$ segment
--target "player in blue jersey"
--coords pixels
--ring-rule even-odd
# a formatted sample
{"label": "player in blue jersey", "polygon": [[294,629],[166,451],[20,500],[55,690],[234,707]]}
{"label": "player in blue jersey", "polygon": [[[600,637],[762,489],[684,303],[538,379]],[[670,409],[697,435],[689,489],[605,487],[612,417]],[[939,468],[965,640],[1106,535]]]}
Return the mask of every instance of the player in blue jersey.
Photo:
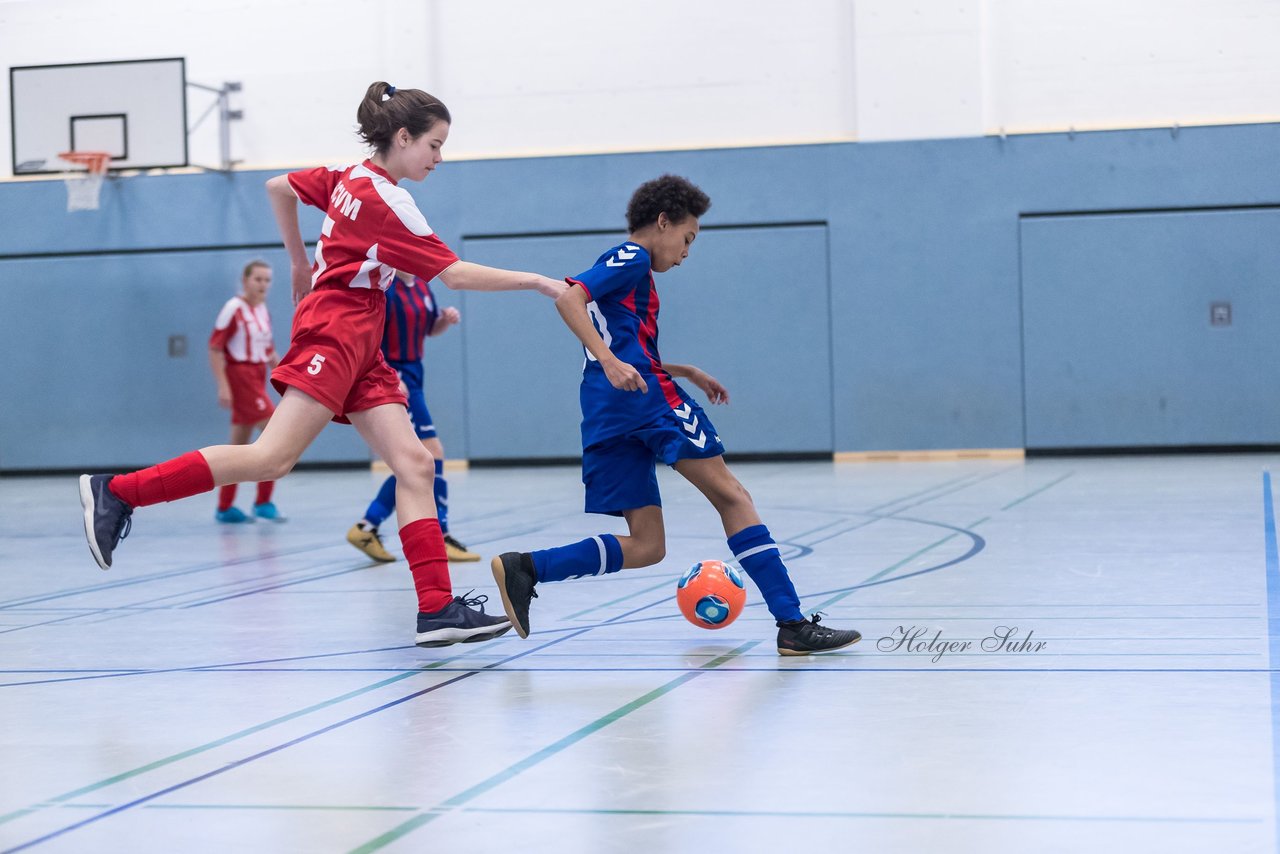
{"label": "player in blue jersey", "polygon": [[[444,450],[426,403],[423,387],[423,346],[425,338],[439,335],[461,320],[457,308],[439,306],[427,281],[398,270],[386,293],[386,318],[382,343],[382,352],[390,367],[398,373],[406,390],[410,417],[416,434],[434,459],[434,498],[447,556],[450,561],[479,561],[480,555],[471,552],[450,534],[448,524],[448,485],[444,473]],[[396,477],[390,476],[384,482],[362,518],[347,533],[347,541],[373,559],[383,563],[397,560],[384,546],[378,532],[379,525],[394,512],[396,501]]]}
{"label": "player in blue jersey", "polygon": [[777,649],[784,656],[843,649],[860,639],[859,632],[822,626],[816,614],[806,620],[777,546],[756,511],[750,495],[724,464],[722,443],[700,406],[674,380],[685,379],[701,390],[712,404],[727,404],[730,396],[722,384],[695,366],[663,363],[657,350],[659,301],[652,274],[678,266],[687,256],[711,200],[685,178],[667,175],[643,184],[632,196],[627,211],[629,239],[600,256],[593,267],[569,282],[572,286],[555,301],[563,319],[584,345],[587,359],[580,390],[586,511],[625,517],[628,536],[601,534],[573,544],[530,553],[507,552],[490,563],[509,619],[521,637],[529,636],[529,606],[537,584],[652,565],[665,558],[665,533],[655,463],[662,460],[700,490],[719,512],[731,552],[761,592],[777,626]]}

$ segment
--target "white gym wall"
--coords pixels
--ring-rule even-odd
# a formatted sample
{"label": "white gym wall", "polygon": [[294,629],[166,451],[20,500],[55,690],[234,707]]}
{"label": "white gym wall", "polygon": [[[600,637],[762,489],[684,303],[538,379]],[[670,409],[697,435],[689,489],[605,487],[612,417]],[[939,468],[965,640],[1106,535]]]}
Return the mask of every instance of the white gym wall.
{"label": "white gym wall", "polygon": [[[232,155],[249,167],[347,161],[361,152],[352,130],[355,108],[367,84],[376,79],[427,89],[443,98],[456,115],[448,156],[473,157],[844,140],[888,140],[1038,131],[1273,121],[1279,119],[1280,3],[1275,0],[857,0],[650,0],[644,4],[574,0],[145,0],[0,0],[0,56],[8,66],[185,56],[189,80],[214,85],[230,80],[244,83],[231,104],[246,114],[232,129]],[[210,118],[191,140],[192,161],[218,163],[217,121]],[[0,174],[10,174],[8,76],[0,90]],[[194,122],[211,97],[193,90],[188,115]]]}

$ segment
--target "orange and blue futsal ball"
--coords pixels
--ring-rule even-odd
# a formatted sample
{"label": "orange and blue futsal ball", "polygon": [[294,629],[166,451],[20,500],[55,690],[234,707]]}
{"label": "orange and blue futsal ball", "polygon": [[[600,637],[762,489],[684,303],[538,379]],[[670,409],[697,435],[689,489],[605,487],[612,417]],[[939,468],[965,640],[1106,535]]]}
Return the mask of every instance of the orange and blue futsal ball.
{"label": "orange and blue futsal ball", "polygon": [[747,594],[741,575],[736,569],[717,560],[707,560],[694,565],[678,580],[676,597],[680,610],[688,621],[699,627],[709,629],[720,629],[732,623],[742,612]]}

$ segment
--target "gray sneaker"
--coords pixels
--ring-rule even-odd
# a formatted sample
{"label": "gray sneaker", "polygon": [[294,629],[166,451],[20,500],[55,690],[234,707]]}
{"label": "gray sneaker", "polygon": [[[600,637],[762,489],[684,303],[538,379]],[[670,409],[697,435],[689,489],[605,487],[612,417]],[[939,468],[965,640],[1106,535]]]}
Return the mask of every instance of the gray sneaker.
{"label": "gray sneaker", "polygon": [[468,643],[491,640],[509,631],[512,626],[507,618],[487,615],[484,611],[484,603],[488,597],[483,595],[472,598],[456,597],[442,609],[433,613],[418,612],[415,645],[423,647],[438,647],[451,645],[459,642]]}
{"label": "gray sneaker", "polygon": [[101,569],[106,570],[112,565],[112,552],[130,532],[132,507],[114,495],[107,486],[113,475],[95,475],[82,475],[79,480],[79,490],[84,516],[85,533],[91,553]]}

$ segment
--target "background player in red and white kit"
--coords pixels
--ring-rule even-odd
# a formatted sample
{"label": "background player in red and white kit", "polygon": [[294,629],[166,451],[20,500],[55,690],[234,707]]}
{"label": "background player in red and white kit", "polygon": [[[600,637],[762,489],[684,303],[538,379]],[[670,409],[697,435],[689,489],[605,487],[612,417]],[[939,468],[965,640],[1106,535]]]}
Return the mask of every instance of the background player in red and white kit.
{"label": "background player in red and white kit", "polygon": [[[461,320],[460,312],[454,307],[440,307],[428,281],[403,272],[397,272],[386,292],[387,315],[381,350],[388,363],[399,375],[406,388],[410,418],[416,433],[433,457],[435,466],[434,493],[437,514],[449,561],[476,562],[481,556],[470,551],[450,534],[448,520],[448,487],[444,472],[444,450],[427,404],[424,388],[424,340],[439,335]],[[363,516],[347,533],[347,541],[373,559],[382,562],[392,562],[396,559],[383,545],[378,528],[394,512],[396,483],[392,475],[385,480]]]}
{"label": "background player in red and white kit", "polygon": [[[248,444],[254,430],[263,430],[275,408],[266,391],[267,371],[278,366],[280,359],[275,350],[270,317],[265,301],[272,282],[272,269],[265,261],[255,260],[248,263],[242,273],[240,294],[231,298],[218,314],[209,342],[209,358],[217,389],[219,405],[231,410],[231,445]],[[227,484],[220,489],[215,518],[222,523],[243,523],[253,519],[234,506],[237,484]],[[253,510],[254,517],[278,521],[284,521],[272,499],[274,481],[266,480],[258,484]]]}
{"label": "background player in red and white kit", "polygon": [[[453,596],[443,539],[435,514],[431,455],[415,435],[405,412],[406,399],[395,373],[387,366],[380,349],[385,314],[384,291],[396,268],[428,280],[437,277],[449,288],[486,291],[535,290],[554,298],[565,292],[565,283],[535,274],[496,269],[461,261],[432,230],[407,191],[397,186],[401,180],[424,180],[440,163],[452,120],[443,102],[420,90],[400,90],[380,81],[371,85],[357,111],[360,135],[374,150],[367,160],[351,167],[309,169],[269,179],[267,190],[291,263],[295,310],[291,345],[270,381],[284,396],[264,431],[252,445],[211,446],[127,475],[82,475],[79,487],[91,554],[103,569],[109,568],[113,551],[130,530],[132,509],[205,492],[221,484],[277,479],[285,475],[330,420],[352,423],[397,477],[397,510],[402,544],[413,578],[419,604],[415,641],[421,647],[487,640],[510,630],[508,618],[484,614],[482,597],[467,600]],[[298,200],[326,211],[312,265],[307,257],[296,214]]]}

